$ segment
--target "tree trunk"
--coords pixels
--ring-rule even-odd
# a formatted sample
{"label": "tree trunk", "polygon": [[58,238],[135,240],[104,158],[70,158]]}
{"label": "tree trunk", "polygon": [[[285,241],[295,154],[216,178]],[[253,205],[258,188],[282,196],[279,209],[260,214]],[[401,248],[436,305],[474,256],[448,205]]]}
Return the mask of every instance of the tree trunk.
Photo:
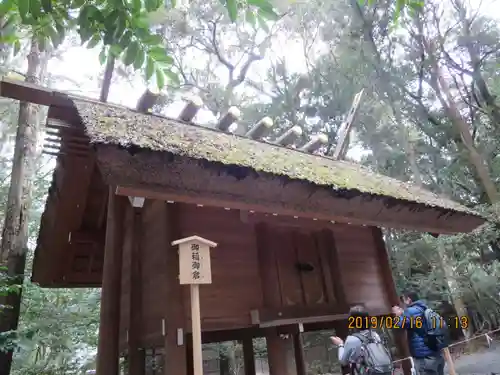
{"label": "tree trunk", "polygon": [[[18,125],[15,144],[10,186],[8,196],[5,219],[1,243],[0,255],[2,264],[7,266],[7,273],[12,284],[19,285],[19,292],[11,294],[3,298],[3,304],[11,307],[4,311],[0,323],[0,333],[12,332],[10,337],[14,337],[14,332],[18,326],[21,299],[21,295],[27,252],[28,225],[36,151],[37,138],[40,130],[37,121],[38,106],[31,103],[21,102],[19,108]],[[41,60],[37,42],[32,39],[28,60],[28,67],[26,75],[26,82],[35,84],[39,82]],[[0,375],[8,375],[11,370],[13,351],[0,352]]]}
{"label": "tree trunk", "polygon": [[[435,81],[433,88],[440,100],[447,114],[460,136],[463,144],[468,153],[470,163],[474,168],[478,178],[491,204],[497,203],[499,197],[497,189],[490,175],[489,168],[483,157],[475,146],[469,126],[462,116],[452,95],[438,63],[434,58],[431,58],[432,69],[435,75]],[[425,48],[430,56],[432,56],[432,51],[428,43],[424,41]]]}

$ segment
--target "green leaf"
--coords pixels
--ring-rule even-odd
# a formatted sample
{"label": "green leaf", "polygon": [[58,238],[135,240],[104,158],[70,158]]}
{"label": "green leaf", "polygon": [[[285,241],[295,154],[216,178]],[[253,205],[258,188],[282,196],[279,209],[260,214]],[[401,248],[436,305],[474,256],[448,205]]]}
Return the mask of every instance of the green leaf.
{"label": "green leaf", "polygon": [[154,74],[155,66],[154,60],[149,57],[148,56],[147,60],[145,72],[146,81],[149,81],[153,75]]}
{"label": "green leaf", "polygon": [[[42,11],[42,5],[40,0],[24,0],[25,1],[29,3],[29,11],[32,16],[35,19],[33,20],[37,20],[40,18]],[[20,0],[18,1],[23,2],[23,0]]]}
{"label": "green leaf", "polygon": [[237,0],[227,0],[226,3],[226,8],[227,8],[230,19],[233,22],[235,22],[237,18],[238,10],[237,4]]}
{"label": "green leaf", "polygon": [[14,43],[19,40],[19,39],[16,34],[12,33],[10,34],[0,35],[0,42],[3,43],[9,44]]}
{"label": "green leaf", "polygon": [[163,40],[161,35],[154,34],[150,34],[142,38],[141,39],[142,42],[150,46],[157,46],[161,44]]}
{"label": "green leaf", "polygon": [[13,9],[13,7],[15,4],[14,0],[5,0],[0,3],[0,17],[4,17],[7,13]]}
{"label": "green leaf", "polygon": [[158,46],[154,47],[149,50],[149,56],[156,61],[167,65],[171,65],[175,62],[174,61],[172,57],[167,55],[166,52],[165,48]]}
{"label": "green leaf", "polygon": [[58,34],[58,36],[62,44],[62,40],[63,42],[65,38],[65,30],[64,26],[57,22],[56,21],[55,27]]}
{"label": "green leaf", "polygon": [[15,15],[11,15],[3,25],[1,29],[2,29],[2,33],[4,32],[13,26],[15,25],[16,19]]}
{"label": "green leaf", "polygon": [[177,4],[177,0],[171,0],[171,8],[175,8]]}
{"label": "green leaf", "polygon": [[258,10],[258,14],[263,18],[271,21],[275,21],[279,19],[279,16],[271,9],[267,9],[261,8]]}
{"label": "green leaf", "polygon": [[262,29],[267,33],[271,32],[270,31],[270,30],[265,19],[259,14],[257,14],[257,20],[260,27]]}
{"label": "green leaf", "polygon": [[157,9],[158,8],[156,0],[145,0],[145,7],[147,12],[151,12]]}
{"label": "green leaf", "polygon": [[94,34],[87,44],[87,48],[90,49],[91,49],[97,46],[101,40],[101,36],[98,34]]}
{"label": "green leaf", "polygon": [[41,4],[43,9],[45,13],[51,13],[53,9],[52,5],[52,1],[50,0],[41,0]]}
{"label": "green leaf", "polygon": [[126,66],[130,65],[134,62],[137,57],[139,48],[139,44],[135,41],[130,44],[126,50],[125,56],[123,61]]}
{"label": "green leaf", "polygon": [[119,41],[118,43],[123,49],[127,47],[130,43],[132,36],[132,32],[129,30],[128,29]]}
{"label": "green leaf", "polygon": [[133,66],[135,70],[139,70],[143,66],[145,59],[145,53],[143,49],[139,48],[137,52],[137,55],[135,60],[134,61]]}
{"label": "green leaf", "polygon": [[141,0],[132,0],[132,9],[134,13],[139,13],[141,9],[142,5],[142,4]]}
{"label": "green leaf", "polygon": [[171,81],[174,85],[179,86],[180,84],[179,75],[171,70],[169,69],[164,69],[163,71],[164,75],[169,79],[170,83]]}
{"label": "green leaf", "polygon": [[246,21],[252,25],[254,27],[256,26],[257,22],[256,16],[255,15],[253,11],[249,10],[247,10],[245,16]]}
{"label": "green leaf", "polygon": [[80,39],[82,44],[86,43],[93,35],[92,30],[87,28],[84,28],[80,27],[79,31]]}
{"label": "green leaf", "polygon": [[47,34],[52,42],[52,45],[57,49],[62,42],[56,29],[50,25],[49,24],[46,28]]}
{"label": "green leaf", "polygon": [[30,0],[19,0],[18,3],[18,7],[19,15],[24,23],[27,18],[27,16],[30,10]]}
{"label": "green leaf", "polygon": [[116,24],[116,29],[114,33],[114,39],[116,40],[120,40],[124,33],[126,28],[126,14],[120,13],[117,19],[115,20]]}
{"label": "green leaf", "polygon": [[20,51],[21,49],[21,44],[19,39],[18,38],[15,42],[14,40],[14,48],[13,53],[15,57]]}
{"label": "green leaf", "polygon": [[157,68],[156,71],[156,80],[157,86],[160,91],[164,88],[165,84],[165,76],[162,71],[161,69]]}
{"label": "green leaf", "polygon": [[104,65],[106,62],[107,58],[106,54],[106,50],[104,46],[103,47],[100,52],[99,57],[99,61],[101,65]]}
{"label": "green leaf", "polygon": [[117,58],[118,58],[123,51],[123,47],[122,49],[121,46],[117,45],[111,45],[109,52],[111,55]]}

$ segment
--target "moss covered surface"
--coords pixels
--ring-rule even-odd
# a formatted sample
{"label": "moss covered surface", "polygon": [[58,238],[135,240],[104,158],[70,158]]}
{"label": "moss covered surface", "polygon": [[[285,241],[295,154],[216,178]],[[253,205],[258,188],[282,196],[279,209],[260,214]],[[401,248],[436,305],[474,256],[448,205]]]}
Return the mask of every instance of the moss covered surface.
{"label": "moss covered surface", "polygon": [[92,142],[126,146],[133,145],[155,151],[164,151],[196,159],[203,159],[214,162],[251,168],[258,171],[285,176],[295,180],[304,180],[319,186],[328,186],[335,190],[347,189],[375,195],[380,195],[441,208],[475,214],[464,206],[426,190],[411,185],[373,172],[364,167],[354,163],[333,160],[328,158],[220,132],[200,126],[184,124],[174,120],[156,116],[142,114],[123,108],[75,100],[75,105],[86,127],[86,131]]}

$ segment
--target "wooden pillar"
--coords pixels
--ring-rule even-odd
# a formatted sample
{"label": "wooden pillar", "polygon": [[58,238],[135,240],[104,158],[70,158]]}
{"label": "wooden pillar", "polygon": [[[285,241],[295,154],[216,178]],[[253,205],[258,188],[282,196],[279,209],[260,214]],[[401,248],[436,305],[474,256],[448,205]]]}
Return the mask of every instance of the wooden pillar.
{"label": "wooden pillar", "polygon": [[293,340],[294,352],[296,368],[297,375],[306,375],[307,370],[306,369],[306,364],[302,338],[300,332],[297,332],[293,334]]}
{"label": "wooden pillar", "polygon": [[266,338],[268,358],[269,372],[270,375],[289,375],[287,357],[287,348],[285,340],[280,337],[276,328],[271,328],[266,331]]}
{"label": "wooden pillar", "polygon": [[[186,355],[190,344],[190,338],[185,333],[185,323],[184,294],[181,286],[179,282],[179,260],[178,247],[170,244],[182,237],[180,226],[180,207],[178,203],[164,203],[165,213],[164,217],[166,238],[164,243],[166,256],[166,283],[167,295],[161,298],[165,307],[165,322],[166,332],[164,344],[165,350],[164,375],[188,375],[188,364]],[[178,342],[178,332],[179,328],[182,341],[182,343]]]}
{"label": "wooden pillar", "polygon": [[[381,229],[377,227],[372,227],[373,235],[383,279],[391,306],[398,305],[401,303],[395,285],[388,253],[383,239],[383,235]],[[395,339],[399,354],[402,358],[409,357],[410,353],[407,338],[407,333],[403,330],[393,330],[394,339]],[[411,375],[411,364],[409,360],[405,360],[402,364],[404,373],[406,375]]]}
{"label": "wooden pillar", "polygon": [[142,262],[141,258],[142,222],[142,208],[134,208],[129,205],[130,214],[130,218],[128,230],[132,232],[131,245],[131,252],[129,270],[130,268],[129,285],[129,318],[127,346],[129,375],[144,375],[145,371],[145,350],[140,346],[141,337],[142,315]]}
{"label": "wooden pillar", "polygon": [[245,375],[256,375],[255,360],[253,342],[252,336],[248,336],[243,338],[242,343],[243,350],[244,370]]}
{"label": "wooden pillar", "polygon": [[121,273],[122,265],[124,213],[128,198],[116,196],[113,188],[109,188],[108,201],[106,232],[103,267],[103,271],[101,295],[100,320],[96,372],[99,375],[119,375],[119,335],[120,313],[121,283]]}

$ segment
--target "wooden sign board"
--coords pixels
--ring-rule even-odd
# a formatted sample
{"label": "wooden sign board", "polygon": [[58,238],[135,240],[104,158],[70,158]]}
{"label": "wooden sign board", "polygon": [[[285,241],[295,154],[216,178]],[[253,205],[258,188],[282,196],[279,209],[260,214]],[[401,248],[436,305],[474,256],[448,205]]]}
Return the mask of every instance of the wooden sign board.
{"label": "wooden sign board", "polygon": [[174,245],[179,245],[179,281],[181,285],[192,284],[210,284],[212,281],[210,255],[210,248],[216,246],[217,244],[197,236],[193,236],[171,243]]}

